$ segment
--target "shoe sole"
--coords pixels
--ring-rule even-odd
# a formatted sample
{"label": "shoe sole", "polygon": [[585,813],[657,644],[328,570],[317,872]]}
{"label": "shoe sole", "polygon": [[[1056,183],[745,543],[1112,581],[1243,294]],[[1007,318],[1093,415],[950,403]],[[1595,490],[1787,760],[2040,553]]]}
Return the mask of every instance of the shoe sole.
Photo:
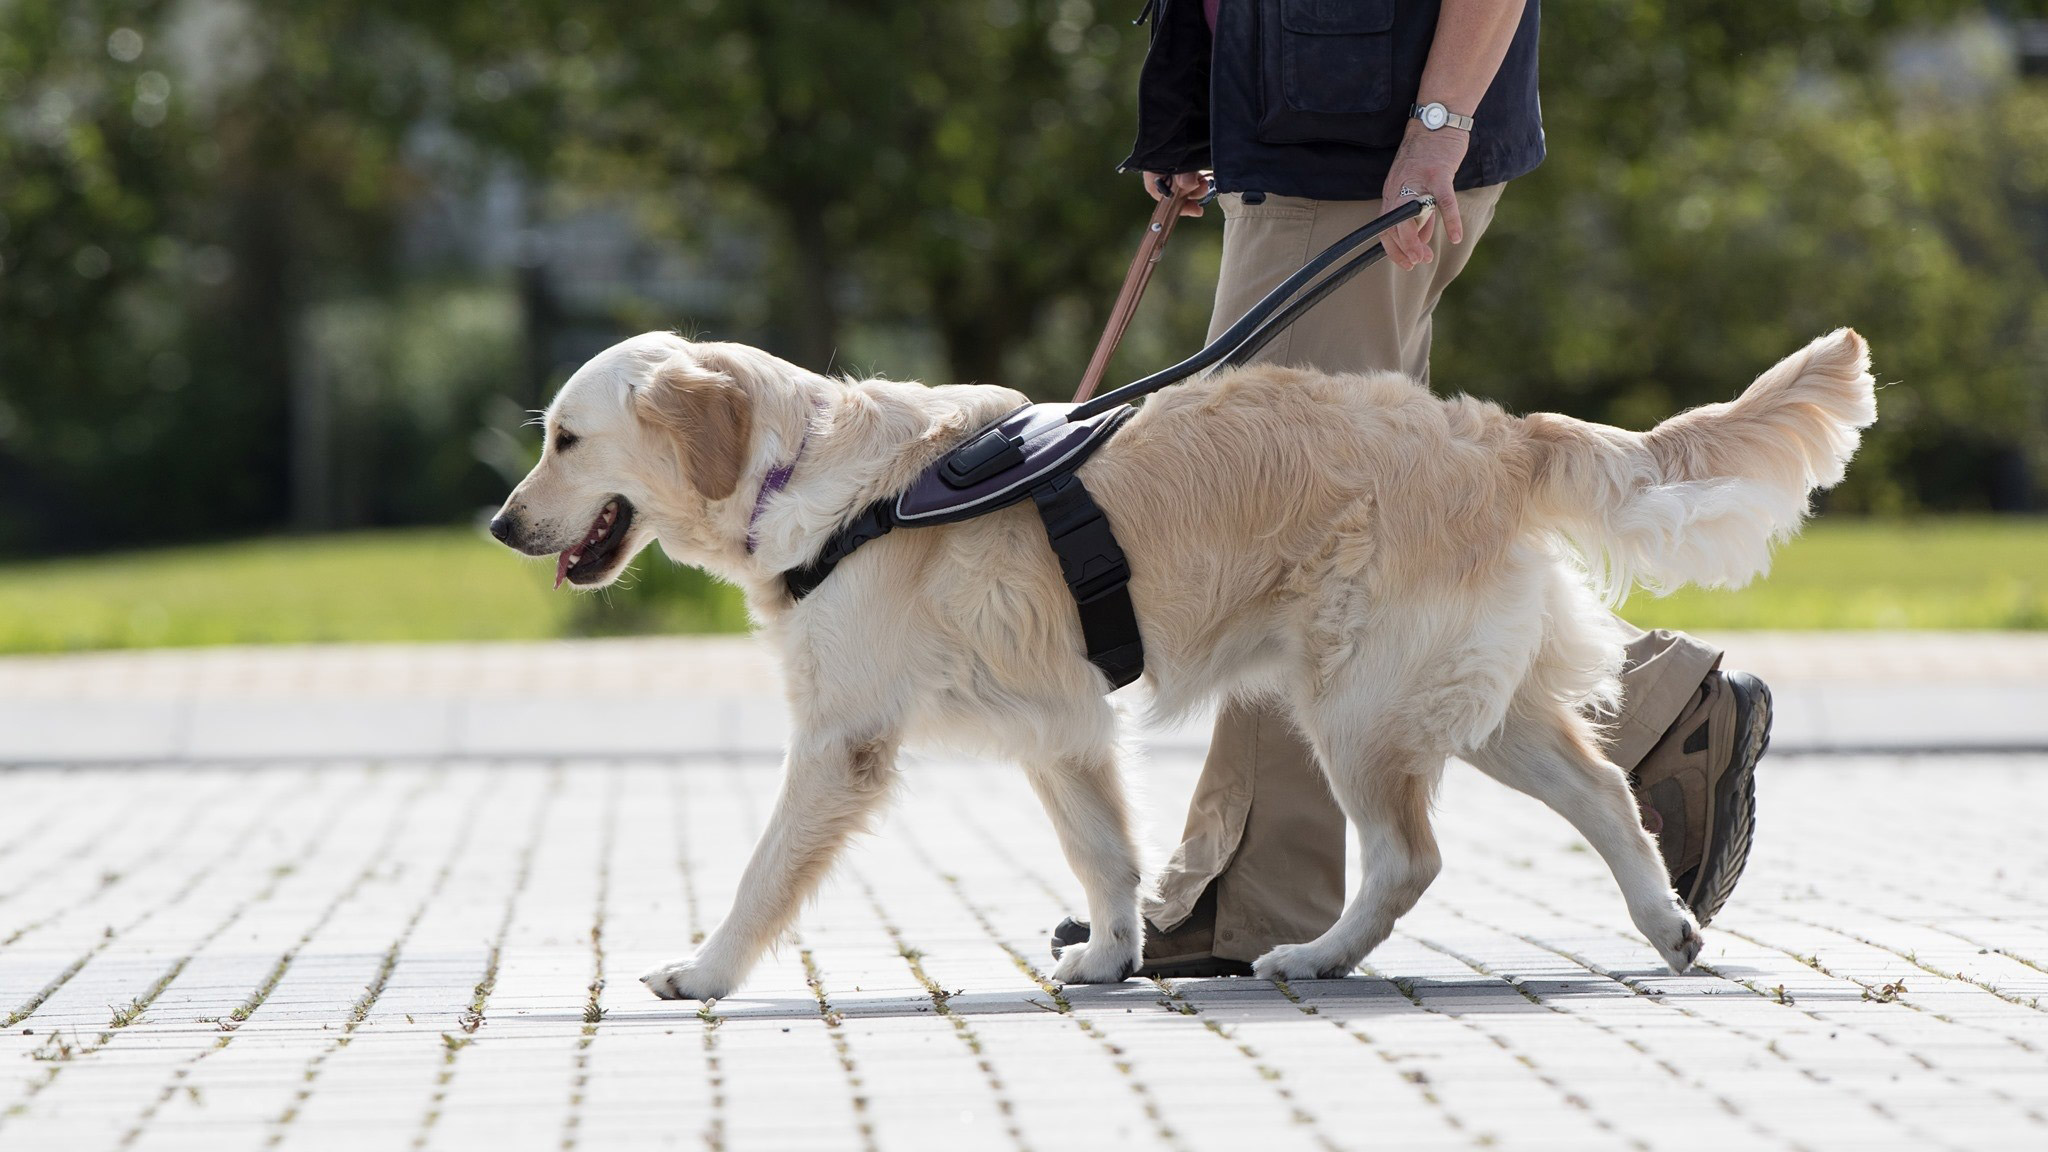
{"label": "shoe sole", "polygon": [[1203,956],[1182,961],[1170,961],[1142,964],[1136,974],[1141,977],[1163,979],[1189,979],[1233,976],[1248,977],[1254,973],[1249,963],[1210,956]]}
{"label": "shoe sole", "polygon": [[[1203,954],[1174,957],[1140,965],[1133,974],[1142,978],[1183,979],[1252,975],[1252,966],[1248,963]],[[1051,936],[1051,954],[1057,962],[1066,947],[1087,942],[1091,935],[1089,926],[1069,917],[1057,926]]]}
{"label": "shoe sole", "polygon": [[1755,694],[1738,691],[1737,725],[1746,740],[1735,765],[1717,781],[1709,848],[1696,873],[1692,894],[1686,901],[1700,925],[1705,926],[1730,898],[1744,869],[1753,844],[1755,828],[1755,768],[1769,746],[1773,715],[1770,688],[1760,680],[1750,677]]}

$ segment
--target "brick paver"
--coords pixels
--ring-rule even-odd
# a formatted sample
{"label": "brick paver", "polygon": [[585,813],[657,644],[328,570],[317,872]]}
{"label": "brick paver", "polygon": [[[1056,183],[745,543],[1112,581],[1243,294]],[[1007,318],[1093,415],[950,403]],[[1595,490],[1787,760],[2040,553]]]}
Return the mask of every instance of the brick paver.
{"label": "brick paver", "polygon": [[[721,915],[774,793],[776,766],[759,756],[317,758],[14,765],[0,779],[0,1149],[939,1148],[1991,1148],[2048,1146],[2048,839],[2048,755],[1773,757],[1760,777],[1761,838],[1742,890],[1711,928],[1699,970],[1673,977],[1632,929],[1607,871],[1561,819],[1457,765],[1438,806],[1445,875],[1360,972],[1345,981],[1196,980],[1063,988],[1049,983],[1046,930],[1081,901],[1035,798],[1016,770],[943,758],[914,760],[889,818],[849,856],[786,944],[734,998],[703,1007],[654,1001],[634,976],[691,946]],[[1168,847],[1199,762],[1169,746],[1142,768],[1155,855]],[[716,678],[671,670],[677,685]]]}

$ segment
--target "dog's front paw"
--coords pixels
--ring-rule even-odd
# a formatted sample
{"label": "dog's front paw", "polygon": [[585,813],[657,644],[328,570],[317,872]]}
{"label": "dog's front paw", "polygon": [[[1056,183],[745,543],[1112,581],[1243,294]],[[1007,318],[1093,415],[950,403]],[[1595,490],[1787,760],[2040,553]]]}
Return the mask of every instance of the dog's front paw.
{"label": "dog's front paw", "polygon": [[686,999],[706,1001],[724,998],[737,982],[723,976],[711,967],[700,965],[696,956],[664,963],[642,974],[640,978],[658,998],[667,1000]]}
{"label": "dog's front paw", "polygon": [[1355,965],[1344,957],[1333,956],[1313,943],[1280,945],[1258,958],[1252,966],[1256,978],[1278,981],[1288,981],[1314,979],[1339,979],[1348,976]]}
{"label": "dog's front paw", "polygon": [[1141,948],[1136,946],[1121,949],[1109,946],[1109,941],[1090,941],[1066,946],[1052,975],[1053,981],[1064,984],[1120,983],[1135,974],[1141,963]]}
{"label": "dog's front paw", "polygon": [[1657,934],[1649,938],[1673,973],[1683,974],[1694,964],[1704,947],[1704,941],[1692,916],[1679,908],[1674,918],[1675,922],[1660,927]]}

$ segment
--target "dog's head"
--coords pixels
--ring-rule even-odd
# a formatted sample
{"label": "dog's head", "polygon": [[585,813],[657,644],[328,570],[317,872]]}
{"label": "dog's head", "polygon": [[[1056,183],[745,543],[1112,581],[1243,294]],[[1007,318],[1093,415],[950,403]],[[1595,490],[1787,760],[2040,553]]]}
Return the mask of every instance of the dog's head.
{"label": "dog's head", "polygon": [[527,555],[558,554],[557,581],[591,589],[611,583],[647,543],[659,539],[673,558],[704,565],[732,547],[733,528],[726,504],[750,478],[761,377],[784,365],[767,354],[741,345],[690,342],[670,333],[649,333],[617,344],[586,363],[563,386],[544,416],[545,444],[539,463],[515,488],[490,525],[494,537]]}

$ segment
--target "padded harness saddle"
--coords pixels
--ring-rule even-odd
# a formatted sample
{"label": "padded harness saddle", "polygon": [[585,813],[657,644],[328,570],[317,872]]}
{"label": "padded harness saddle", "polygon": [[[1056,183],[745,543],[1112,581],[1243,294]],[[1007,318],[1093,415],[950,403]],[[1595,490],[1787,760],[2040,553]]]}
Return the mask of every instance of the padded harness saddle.
{"label": "padded harness saddle", "polygon": [[[1431,195],[1412,196],[1387,213],[1341,238],[1271,291],[1225,332],[1188,360],[1093,399],[1086,399],[1128,317],[1171,219],[1177,216],[1184,196],[1165,197],[1154,217],[1153,232],[1127,277],[1126,290],[1084,381],[1080,404],[1027,404],[987,426],[929,466],[903,493],[871,503],[830,538],[816,560],[783,574],[790,597],[799,601],[816,589],[849,554],[896,528],[943,524],[975,517],[1031,498],[1036,505],[1080,616],[1088,657],[1118,688],[1140,677],[1144,666],[1143,644],[1128,591],[1130,569],[1108,521],[1079,478],[1076,470],[1134,414],[1133,400],[1218,365],[1242,366],[1293,320],[1386,253],[1376,238],[1389,228],[1435,208]],[[788,466],[772,474],[754,508],[790,478]]]}
{"label": "padded harness saddle", "polygon": [[1144,664],[1142,640],[1127,587],[1131,570],[1107,520],[1076,472],[1135,412],[1119,406],[1079,420],[1070,419],[1075,404],[1040,404],[1021,407],[982,429],[933,463],[901,494],[874,502],[832,536],[815,561],[783,574],[790,596],[799,601],[816,589],[849,554],[896,528],[938,525],[972,518],[1030,499],[1036,505],[1080,616],[1088,659],[1118,688],[1140,677]]}

